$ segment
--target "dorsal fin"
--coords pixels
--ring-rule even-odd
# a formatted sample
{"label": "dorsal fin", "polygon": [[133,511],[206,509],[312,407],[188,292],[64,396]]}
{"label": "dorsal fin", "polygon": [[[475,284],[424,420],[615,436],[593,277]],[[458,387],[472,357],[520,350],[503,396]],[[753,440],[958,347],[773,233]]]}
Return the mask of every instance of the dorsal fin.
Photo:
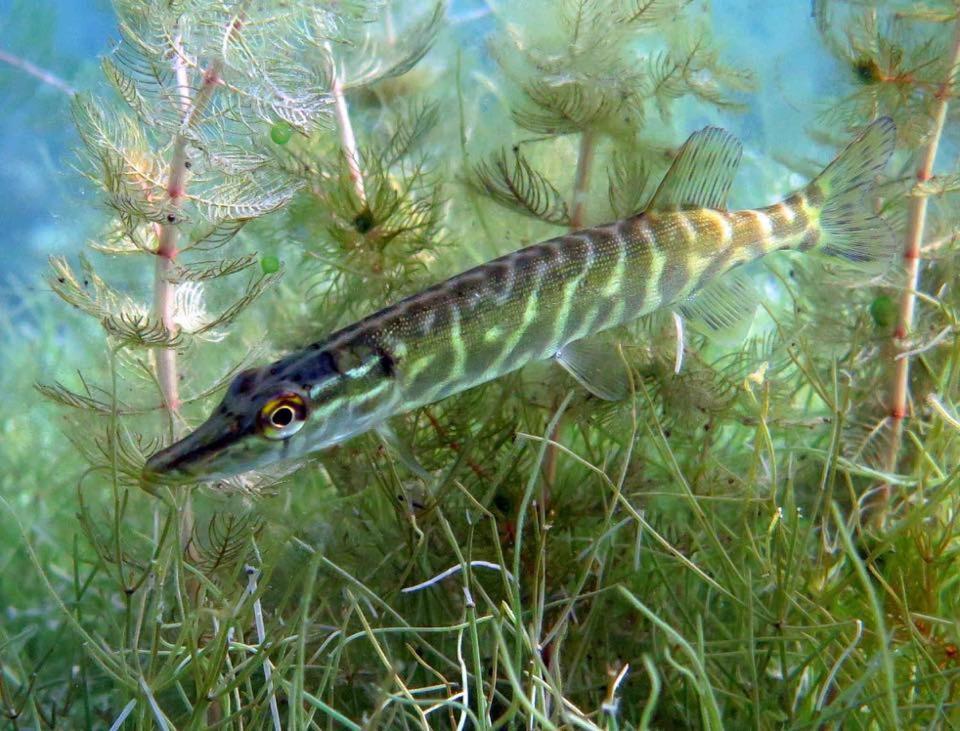
{"label": "dorsal fin", "polygon": [[702,207],[716,209],[723,209],[742,154],[742,146],[738,139],[724,129],[713,127],[707,127],[692,134],[684,144],[660,184],[649,205],[647,210],[664,210]]}

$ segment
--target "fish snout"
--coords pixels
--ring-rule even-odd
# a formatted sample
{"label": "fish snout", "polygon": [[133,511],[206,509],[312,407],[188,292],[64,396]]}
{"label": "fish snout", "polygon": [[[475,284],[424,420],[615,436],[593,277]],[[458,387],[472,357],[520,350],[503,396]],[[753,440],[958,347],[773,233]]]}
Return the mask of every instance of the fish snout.
{"label": "fish snout", "polygon": [[202,466],[217,455],[229,441],[236,427],[208,420],[187,436],[152,455],[144,464],[144,474],[160,476],[183,477],[202,472]]}

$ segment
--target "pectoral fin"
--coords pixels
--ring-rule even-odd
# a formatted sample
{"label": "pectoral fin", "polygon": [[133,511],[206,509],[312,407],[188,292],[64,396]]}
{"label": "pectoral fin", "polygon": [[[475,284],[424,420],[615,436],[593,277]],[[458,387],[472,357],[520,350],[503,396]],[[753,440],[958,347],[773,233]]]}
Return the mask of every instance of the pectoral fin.
{"label": "pectoral fin", "polygon": [[413,473],[425,480],[432,480],[433,476],[419,463],[409,446],[396,433],[388,424],[382,423],[374,429],[381,440],[397,457],[404,466]]}
{"label": "pectoral fin", "polygon": [[592,338],[570,342],[554,355],[557,362],[579,383],[591,393],[601,399],[614,401],[627,398],[630,393],[629,379],[626,367],[614,344],[609,341]]}
{"label": "pectoral fin", "polygon": [[744,340],[752,324],[758,302],[758,295],[749,278],[743,272],[737,271],[725,275],[712,282],[689,299],[680,304],[678,309],[692,329],[721,344],[728,345],[739,344]]}

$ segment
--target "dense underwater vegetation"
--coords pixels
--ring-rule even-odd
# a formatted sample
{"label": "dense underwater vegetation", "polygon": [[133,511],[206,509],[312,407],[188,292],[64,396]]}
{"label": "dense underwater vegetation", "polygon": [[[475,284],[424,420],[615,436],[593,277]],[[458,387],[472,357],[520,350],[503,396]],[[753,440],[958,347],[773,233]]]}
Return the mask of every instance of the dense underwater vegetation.
{"label": "dense underwater vegetation", "polygon": [[[77,239],[52,260],[43,292],[3,299],[0,446],[0,706],[13,728],[437,728],[938,727],[957,723],[958,632],[957,580],[958,298],[954,286],[958,223],[960,7],[951,2],[816,2],[802,14],[820,57],[769,70],[766,50],[725,34],[721,6],[680,0],[548,0],[449,6],[433,2],[198,0],[146,3],[117,1],[119,43],[101,61],[107,85],[71,100],[83,148],[77,168],[96,187],[100,217],[89,245]],[[144,484],[144,459],[206,417],[230,378],[470,266],[529,243],[643,210],[684,138],[708,122],[738,131],[746,151],[731,207],[766,206],[809,180],[868,122],[886,114],[898,124],[897,150],[874,203],[902,242],[903,259],[880,277],[778,253],[754,274],[766,297],[748,339],[718,345],[688,330],[678,373],[675,321],[659,313],[616,332],[636,393],[625,402],[599,402],[556,367],[540,363],[393,420],[393,428],[432,477],[417,476],[372,434],[356,437],[298,468],[197,485]],[[809,89],[811,68],[832,69],[802,118],[792,122],[796,88]]]}

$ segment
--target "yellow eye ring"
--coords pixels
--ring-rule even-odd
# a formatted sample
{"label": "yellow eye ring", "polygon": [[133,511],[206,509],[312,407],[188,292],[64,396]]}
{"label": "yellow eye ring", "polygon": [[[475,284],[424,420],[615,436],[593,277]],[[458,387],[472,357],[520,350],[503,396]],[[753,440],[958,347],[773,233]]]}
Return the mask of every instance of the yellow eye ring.
{"label": "yellow eye ring", "polygon": [[291,436],[301,429],[307,419],[307,408],[303,398],[297,393],[282,393],[269,401],[261,408],[258,419],[258,424],[261,434],[269,439],[278,440],[285,439]]}

